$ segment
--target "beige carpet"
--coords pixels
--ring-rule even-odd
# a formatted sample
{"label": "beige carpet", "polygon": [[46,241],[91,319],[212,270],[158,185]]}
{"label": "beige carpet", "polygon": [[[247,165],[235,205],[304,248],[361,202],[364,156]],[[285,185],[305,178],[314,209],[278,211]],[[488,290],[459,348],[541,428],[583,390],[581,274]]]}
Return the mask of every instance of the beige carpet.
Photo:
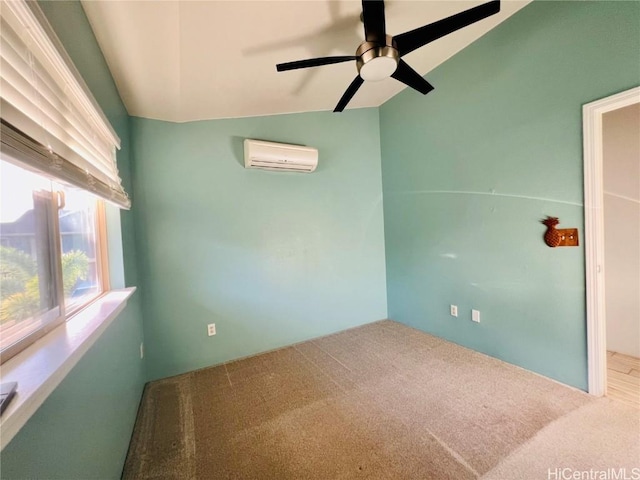
{"label": "beige carpet", "polygon": [[382,321],[276,351],[147,384],[123,475],[124,479],[412,479],[465,479],[482,477],[499,480],[548,478],[548,469],[628,468],[640,467],[639,411],[606,399],[596,400],[585,394],[519,368],[388,320]]}
{"label": "beige carpet", "polygon": [[[557,479],[570,478],[603,479],[607,480],[620,479],[629,480],[640,479],[640,411],[623,403],[606,398],[600,398],[560,418],[537,433],[535,437],[517,450],[494,469],[484,476],[482,480],[528,479]],[[581,472],[579,477],[573,476],[575,472]]]}

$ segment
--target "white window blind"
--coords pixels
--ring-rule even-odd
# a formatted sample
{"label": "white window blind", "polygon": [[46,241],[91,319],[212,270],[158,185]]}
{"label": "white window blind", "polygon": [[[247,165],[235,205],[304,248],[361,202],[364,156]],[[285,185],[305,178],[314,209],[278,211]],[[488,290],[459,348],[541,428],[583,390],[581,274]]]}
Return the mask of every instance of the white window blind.
{"label": "white window blind", "polygon": [[[116,149],[120,147],[120,140],[114,131],[68,56],[36,2],[21,0],[0,1],[0,74],[1,82],[0,87],[2,127],[2,148],[9,158],[28,164],[40,170],[93,192],[125,208],[130,208],[130,203],[119,176],[116,160]],[[24,155],[25,147],[31,152],[37,155]]]}

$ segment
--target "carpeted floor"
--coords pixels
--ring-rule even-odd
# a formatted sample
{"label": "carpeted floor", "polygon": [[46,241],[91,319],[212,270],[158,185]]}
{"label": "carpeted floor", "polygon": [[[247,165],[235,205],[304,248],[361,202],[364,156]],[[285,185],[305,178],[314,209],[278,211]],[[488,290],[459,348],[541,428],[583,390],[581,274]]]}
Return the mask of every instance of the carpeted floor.
{"label": "carpeted floor", "polygon": [[261,355],[151,383],[146,388],[123,474],[124,479],[414,479],[548,479],[550,470],[568,468],[580,471],[598,468],[640,468],[640,411],[607,399],[597,399],[537,375],[391,321],[382,321]]}

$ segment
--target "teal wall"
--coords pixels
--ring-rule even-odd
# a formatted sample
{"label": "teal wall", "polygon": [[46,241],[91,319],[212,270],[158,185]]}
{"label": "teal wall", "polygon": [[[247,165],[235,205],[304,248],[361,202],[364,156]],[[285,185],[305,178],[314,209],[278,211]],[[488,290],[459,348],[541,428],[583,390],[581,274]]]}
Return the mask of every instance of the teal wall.
{"label": "teal wall", "polygon": [[[583,238],[583,190],[581,105],[635,86],[640,82],[640,2],[534,2],[426,76],[436,89],[424,98],[407,89],[380,108],[388,301],[389,317],[583,389],[587,386],[584,247],[551,249],[542,242],[544,227],[538,222],[547,215],[560,217],[562,227],[578,227]],[[472,307],[481,311],[481,324],[469,321]],[[449,304],[458,304],[459,318],[449,316]]]}
{"label": "teal wall", "polygon": [[[378,109],[359,109],[338,116],[328,112],[185,123],[180,124],[132,118],[137,237],[150,378],[163,377],[271,349],[387,317]],[[243,168],[243,139],[250,138],[309,145],[319,149],[319,167],[313,174],[274,172]],[[208,338],[205,325],[215,322],[218,335]]]}
{"label": "teal wall", "polygon": [[127,451],[143,383],[143,376],[140,371],[132,373],[133,368],[141,363],[136,354],[142,333],[137,308],[128,306],[105,332],[2,452],[0,469],[2,479],[57,479],[64,480],[115,479],[120,478]]}
{"label": "teal wall", "polygon": [[[120,478],[145,378],[144,362],[139,359],[139,346],[143,339],[141,306],[137,292],[130,299],[125,309],[2,452],[0,470],[2,479],[107,479]],[[119,170],[130,194],[131,184],[129,141],[129,119],[79,2],[56,1],[39,3],[86,82],[122,140],[122,149],[118,154]],[[132,212],[123,213],[118,220],[118,210],[111,208],[108,213],[109,238],[114,240],[110,245],[112,285],[118,287],[136,284],[135,244]],[[122,234],[122,246],[117,235]]]}

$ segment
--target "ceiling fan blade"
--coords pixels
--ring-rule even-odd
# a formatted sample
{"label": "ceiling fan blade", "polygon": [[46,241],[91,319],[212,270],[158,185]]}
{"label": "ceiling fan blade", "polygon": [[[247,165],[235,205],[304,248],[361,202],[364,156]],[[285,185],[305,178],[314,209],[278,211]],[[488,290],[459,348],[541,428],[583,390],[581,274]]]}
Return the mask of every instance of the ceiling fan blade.
{"label": "ceiling fan blade", "polygon": [[449,17],[396,36],[393,39],[396,45],[398,51],[401,56],[405,55],[431,42],[451,33],[474,23],[497,13],[500,11],[500,0],[493,0],[489,2],[470,9]]}
{"label": "ceiling fan blade", "polygon": [[305,60],[296,61],[278,64],[276,66],[278,72],[304,68],[314,67],[331,64],[346,62],[355,60],[356,56],[333,56],[331,57],[323,57]]}
{"label": "ceiling fan blade", "polygon": [[349,86],[341,98],[334,110],[334,112],[342,112],[364,81],[359,75],[358,75]]}
{"label": "ceiling fan blade", "polygon": [[435,88],[417,72],[400,58],[397,69],[391,76],[395,79],[401,82],[425,95]]}
{"label": "ceiling fan blade", "polygon": [[363,8],[362,17],[364,25],[365,35],[366,41],[384,44],[386,33],[384,5],[384,0],[362,0],[362,6]]}

